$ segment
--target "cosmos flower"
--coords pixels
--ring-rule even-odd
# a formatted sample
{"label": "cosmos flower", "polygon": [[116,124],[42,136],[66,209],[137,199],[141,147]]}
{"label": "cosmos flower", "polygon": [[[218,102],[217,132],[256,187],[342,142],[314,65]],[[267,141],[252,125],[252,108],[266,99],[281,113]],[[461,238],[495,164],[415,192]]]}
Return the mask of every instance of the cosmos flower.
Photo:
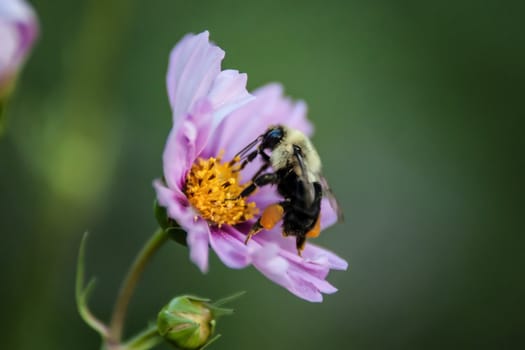
{"label": "cosmos flower", "polygon": [[38,30],[38,25],[36,16],[32,8],[23,0],[0,0],[0,90],[8,84],[14,77],[24,62],[37,36]]}
{"label": "cosmos flower", "polygon": [[[237,197],[261,163],[256,160],[241,171],[238,164],[230,162],[241,149],[260,135],[271,125],[282,124],[311,135],[313,127],[306,118],[306,105],[302,102],[295,103],[283,96],[281,85],[271,84],[254,91],[253,95],[246,91],[247,76],[235,70],[220,70],[225,51],[209,42],[207,31],[197,35],[187,35],[176,45],[171,54],[167,76],[167,84],[169,99],[173,113],[173,127],[169,135],[163,156],[164,179],[153,182],[159,204],[167,209],[168,216],[176,221],[186,231],[191,260],[205,273],[208,269],[208,255],[210,246],[226,266],[238,269],[252,265],[271,280],[303,299],[317,302],[322,301],[322,293],[334,293],[337,289],[325,280],[331,269],[345,270],[348,263],[331,252],[307,242],[302,256],[298,256],[294,237],[283,237],[278,228],[257,234],[245,245],[246,235],[258,214],[268,205],[278,202],[279,198],[274,187],[266,185],[246,199]],[[335,222],[337,215],[327,202],[323,200],[321,214],[321,227],[325,228]]]}

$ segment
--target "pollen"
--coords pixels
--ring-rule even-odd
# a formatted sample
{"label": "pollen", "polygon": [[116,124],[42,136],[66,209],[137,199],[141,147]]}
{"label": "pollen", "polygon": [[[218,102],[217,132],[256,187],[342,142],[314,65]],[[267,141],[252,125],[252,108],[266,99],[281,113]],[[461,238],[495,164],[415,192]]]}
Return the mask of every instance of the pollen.
{"label": "pollen", "polygon": [[237,157],[231,161],[223,163],[221,154],[216,158],[204,159],[200,158],[196,161],[190,170],[186,178],[185,193],[189,201],[199,214],[211,224],[219,226],[225,225],[234,225],[249,220],[258,214],[258,209],[254,202],[247,202],[246,198],[240,197],[240,194],[247,185],[240,185],[240,159]]}

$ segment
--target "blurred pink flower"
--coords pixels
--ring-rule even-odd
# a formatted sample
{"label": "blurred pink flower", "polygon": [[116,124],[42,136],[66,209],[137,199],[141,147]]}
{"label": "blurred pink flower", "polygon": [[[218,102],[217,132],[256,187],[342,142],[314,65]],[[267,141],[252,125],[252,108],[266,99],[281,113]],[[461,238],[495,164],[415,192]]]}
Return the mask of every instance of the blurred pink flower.
{"label": "blurred pink flower", "polygon": [[[273,124],[282,124],[302,131],[309,136],[312,132],[312,126],[306,118],[306,105],[302,102],[295,103],[284,97],[281,86],[277,84],[271,84],[257,90],[251,96],[246,89],[247,76],[234,70],[221,70],[221,62],[224,57],[224,51],[208,41],[209,32],[187,35],[176,45],[171,54],[167,77],[168,94],[172,109],[174,126],[169,134],[163,157],[164,179],[153,182],[159,204],[167,209],[168,216],[174,219],[186,231],[191,260],[205,273],[208,268],[208,250],[210,245],[223,263],[231,268],[242,268],[252,265],[267,277],[305,300],[318,302],[322,300],[322,293],[333,293],[338,290],[325,280],[330,269],[346,270],[347,262],[336,255],[308,242],[300,258],[297,254],[294,237],[283,237],[277,228],[270,231],[264,231],[253,237],[248,244],[244,245],[245,235],[255,220],[230,224],[204,217],[203,211],[195,208],[188,193],[188,176],[195,167],[201,172],[210,166],[209,158],[219,164],[221,159],[228,161],[239,151]],[[247,220],[254,216],[253,205],[263,209],[279,200],[274,188],[267,186],[260,189],[247,199],[255,204],[240,203],[250,209]],[[336,214],[327,202],[323,199],[321,228],[325,228],[336,221]],[[239,182],[247,182],[259,165],[256,160],[241,172]],[[211,210],[218,210],[217,205],[211,204]],[[224,171],[225,164],[219,171]]]}
{"label": "blurred pink flower", "polygon": [[10,82],[14,77],[24,62],[38,34],[38,24],[36,16],[30,5],[25,0],[0,0],[0,89]]}

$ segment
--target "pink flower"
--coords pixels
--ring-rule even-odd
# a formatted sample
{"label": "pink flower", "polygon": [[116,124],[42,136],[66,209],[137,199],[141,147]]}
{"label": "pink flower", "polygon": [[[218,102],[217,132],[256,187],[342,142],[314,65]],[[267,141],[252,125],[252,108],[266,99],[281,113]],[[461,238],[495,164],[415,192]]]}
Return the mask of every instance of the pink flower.
{"label": "pink flower", "polygon": [[[171,54],[167,77],[168,94],[172,109],[174,126],[169,135],[163,157],[164,179],[153,182],[159,204],[167,209],[168,216],[174,219],[186,231],[191,260],[205,273],[208,268],[208,251],[210,245],[224,264],[231,268],[242,268],[252,265],[267,277],[296,295],[309,301],[322,301],[322,293],[334,293],[337,289],[325,280],[330,269],[347,269],[347,262],[330,252],[308,242],[301,258],[297,253],[294,237],[283,237],[278,228],[257,234],[245,245],[245,239],[257,210],[279,201],[275,188],[266,185],[236,207],[231,200],[214,200],[225,196],[224,191],[215,191],[214,183],[216,176],[209,176],[210,181],[196,179],[211,168],[216,169],[219,177],[226,173],[225,180],[238,176],[227,165],[237,152],[264,132],[270,125],[281,124],[300,130],[309,136],[312,132],[312,126],[306,118],[306,105],[302,102],[295,103],[282,96],[282,87],[277,84],[271,84],[257,90],[251,96],[246,89],[247,76],[234,70],[221,70],[220,66],[225,52],[208,41],[208,31],[197,35],[187,35],[176,45]],[[322,220],[321,227],[325,228],[336,221],[336,214],[327,202],[323,200],[321,216]],[[240,172],[241,179],[231,180],[232,187],[247,182],[258,167],[257,160]],[[210,199],[203,195],[197,195],[200,185],[214,197]],[[232,206],[222,210],[225,203]]]}
{"label": "pink flower", "polygon": [[38,25],[37,20],[32,8],[23,0],[0,0],[0,89],[11,80],[24,62],[37,36],[38,30]]}

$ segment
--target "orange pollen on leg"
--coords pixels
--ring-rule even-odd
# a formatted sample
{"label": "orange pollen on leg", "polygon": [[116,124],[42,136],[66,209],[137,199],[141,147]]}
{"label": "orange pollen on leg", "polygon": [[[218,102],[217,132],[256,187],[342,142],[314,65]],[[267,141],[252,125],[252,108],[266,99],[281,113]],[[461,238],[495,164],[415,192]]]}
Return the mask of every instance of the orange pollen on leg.
{"label": "orange pollen on leg", "polygon": [[240,179],[240,166],[238,157],[230,162],[222,163],[220,154],[217,158],[204,159],[200,158],[194,163],[186,178],[185,193],[189,201],[192,205],[199,213],[201,217],[205,219],[211,224],[220,226],[224,224],[230,225],[234,225],[251,219],[258,214],[258,209],[254,202],[247,203],[246,198],[239,197],[241,193],[246,186],[239,183]]}
{"label": "orange pollen on leg", "polygon": [[283,207],[279,204],[274,204],[269,206],[264,210],[260,220],[260,222],[264,229],[269,230],[273,228],[282,218],[284,213],[284,211]]}

